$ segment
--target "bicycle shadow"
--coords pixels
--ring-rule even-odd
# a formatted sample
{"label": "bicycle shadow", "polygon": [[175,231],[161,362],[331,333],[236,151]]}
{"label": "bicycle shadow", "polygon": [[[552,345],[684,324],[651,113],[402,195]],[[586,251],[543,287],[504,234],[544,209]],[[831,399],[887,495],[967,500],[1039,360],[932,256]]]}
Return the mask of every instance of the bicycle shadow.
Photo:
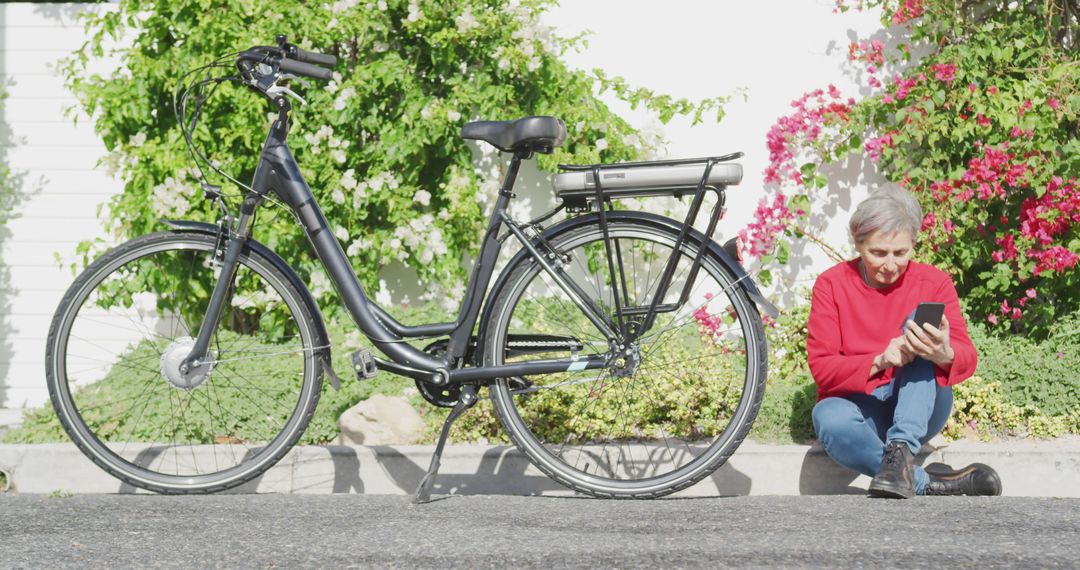
{"label": "bicycle shadow", "polygon": [[[496,446],[484,451],[474,472],[466,473],[440,471],[433,488],[433,495],[535,495],[568,490],[560,484],[541,474],[527,473],[531,465],[527,458],[511,446]],[[396,486],[410,493],[415,490],[426,473],[426,469],[395,447],[387,446],[372,446],[378,465]],[[453,449],[449,448],[442,462],[445,468]]]}

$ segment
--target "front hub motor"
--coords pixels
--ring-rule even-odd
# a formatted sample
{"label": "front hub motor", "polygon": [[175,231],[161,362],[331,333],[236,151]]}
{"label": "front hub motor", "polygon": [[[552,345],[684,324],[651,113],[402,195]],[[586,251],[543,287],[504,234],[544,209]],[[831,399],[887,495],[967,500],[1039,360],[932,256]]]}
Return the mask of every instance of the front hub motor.
{"label": "front hub motor", "polygon": [[209,378],[213,368],[214,354],[210,353],[207,358],[208,362],[192,366],[186,373],[182,373],[180,369],[182,362],[190,355],[195,344],[195,339],[191,337],[181,337],[173,342],[163,351],[160,361],[160,371],[164,379],[171,385],[176,388],[190,391],[204,383]]}

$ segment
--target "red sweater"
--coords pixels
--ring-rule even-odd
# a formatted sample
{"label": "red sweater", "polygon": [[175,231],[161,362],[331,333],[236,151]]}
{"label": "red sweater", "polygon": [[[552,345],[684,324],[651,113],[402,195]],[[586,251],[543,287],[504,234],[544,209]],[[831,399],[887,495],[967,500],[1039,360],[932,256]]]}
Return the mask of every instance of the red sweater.
{"label": "red sweater", "polygon": [[970,377],[976,369],[977,356],[959,306],[957,293],[949,275],[933,266],[912,261],[896,283],[880,289],[871,288],[861,279],[857,259],[838,264],[821,274],[813,287],[807,345],[809,366],[818,388],[818,400],[833,396],[861,393],[869,394],[876,388],[891,381],[895,369],[889,368],[873,376],[869,375],[874,360],[887,346],[890,341],[901,334],[903,323],[920,302],[943,302],[950,327],[950,343],[955,356],[948,373],[936,366],[938,385],[952,386]]}

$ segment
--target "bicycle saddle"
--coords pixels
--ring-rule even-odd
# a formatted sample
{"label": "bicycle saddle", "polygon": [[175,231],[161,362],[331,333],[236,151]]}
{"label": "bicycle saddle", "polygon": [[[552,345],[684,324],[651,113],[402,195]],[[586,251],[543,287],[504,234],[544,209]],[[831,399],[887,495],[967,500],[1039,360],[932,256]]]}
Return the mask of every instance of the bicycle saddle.
{"label": "bicycle saddle", "polygon": [[565,141],[567,133],[565,125],[560,119],[548,116],[533,116],[511,121],[479,121],[465,124],[461,132],[462,138],[487,142],[504,152],[511,152],[520,150],[533,151],[547,154],[552,152],[553,148],[559,146]]}

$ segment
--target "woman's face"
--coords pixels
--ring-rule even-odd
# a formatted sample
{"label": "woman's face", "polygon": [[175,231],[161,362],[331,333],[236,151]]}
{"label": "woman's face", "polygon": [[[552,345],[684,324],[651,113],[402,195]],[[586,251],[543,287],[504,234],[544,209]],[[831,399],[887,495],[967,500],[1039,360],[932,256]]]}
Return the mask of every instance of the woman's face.
{"label": "woman's face", "polygon": [[884,287],[895,283],[907,268],[911,257],[914,244],[910,232],[903,231],[887,234],[879,231],[873,233],[856,246],[864,267],[866,279],[869,285],[876,287]]}

